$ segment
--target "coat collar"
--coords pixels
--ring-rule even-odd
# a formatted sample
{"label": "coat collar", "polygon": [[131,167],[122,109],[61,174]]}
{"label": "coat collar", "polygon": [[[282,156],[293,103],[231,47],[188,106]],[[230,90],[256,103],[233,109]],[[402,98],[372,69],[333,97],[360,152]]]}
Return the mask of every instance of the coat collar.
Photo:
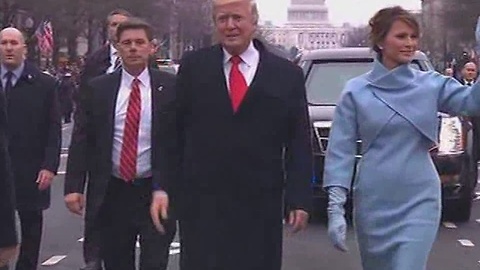
{"label": "coat collar", "polygon": [[22,74],[18,80],[18,82],[23,81],[30,83],[32,83],[35,79],[35,78],[39,76],[40,72],[40,70],[35,66],[27,61],[26,62],[25,60],[23,69]]}
{"label": "coat collar", "polygon": [[[389,70],[376,58],[372,71],[367,74],[367,79],[368,83],[371,87],[374,96],[382,102],[387,107],[398,114],[409,122],[427,138],[434,144],[437,140],[437,113],[435,109],[431,110],[425,110],[425,108],[431,108],[431,101],[421,97],[421,91],[425,90],[417,81],[419,73],[407,64],[402,65],[394,69]],[[391,119],[391,115],[385,113],[384,125]],[[379,130],[373,133],[378,134]]]}
{"label": "coat collar", "polygon": [[374,86],[381,89],[400,89],[405,87],[411,84],[415,79],[415,73],[409,64],[404,64],[397,67],[389,71],[381,62],[377,57],[374,61],[374,65],[372,71],[368,72],[367,79],[370,85]]}

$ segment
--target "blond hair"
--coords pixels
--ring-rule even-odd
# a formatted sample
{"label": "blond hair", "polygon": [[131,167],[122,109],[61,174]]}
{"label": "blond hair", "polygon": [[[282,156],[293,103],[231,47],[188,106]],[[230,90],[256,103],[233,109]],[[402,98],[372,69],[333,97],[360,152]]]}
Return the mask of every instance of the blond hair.
{"label": "blond hair", "polygon": [[257,25],[259,20],[259,14],[257,4],[255,0],[213,0],[212,3],[212,9],[213,11],[212,18],[215,19],[215,10],[218,6],[222,6],[228,4],[243,2],[248,2],[250,5],[250,10],[254,20],[254,24]]}

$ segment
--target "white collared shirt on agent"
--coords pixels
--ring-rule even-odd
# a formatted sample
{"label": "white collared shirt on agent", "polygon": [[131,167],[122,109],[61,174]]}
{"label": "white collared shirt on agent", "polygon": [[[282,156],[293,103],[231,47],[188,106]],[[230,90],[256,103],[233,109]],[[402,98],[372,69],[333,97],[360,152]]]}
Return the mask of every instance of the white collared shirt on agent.
{"label": "white collared shirt on agent", "polygon": [[115,63],[118,57],[119,57],[117,49],[112,45],[110,43],[109,47],[110,45],[110,66],[107,70],[106,73],[113,73],[111,72],[115,71]]}
{"label": "white collared shirt on agent", "polygon": [[[245,79],[249,87],[256,73],[260,58],[259,52],[254,46],[252,41],[249,46],[243,53],[239,55],[243,61],[239,65],[239,70],[243,75]],[[223,48],[224,55],[224,59],[223,63],[224,71],[226,82],[227,87],[230,92],[229,85],[229,78],[230,72],[232,65],[230,61],[232,55]]]}
{"label": "white collared shirt on agent", "polygon": [[[145,178],[151,176],[151,138],[152,116],[152,103],[151,82],[148,67],[137,77],[140,81],[141,105],[141,111],[139,128],[137,158],[137,178]],[[115,108],[114,125],[113,144],[112,153],[113,169],[112,173],[115,177],[122,178],[119,169],[125,122],[132,82],[135,78],[123,69],[122,71],[120,88],[118,94]]]}

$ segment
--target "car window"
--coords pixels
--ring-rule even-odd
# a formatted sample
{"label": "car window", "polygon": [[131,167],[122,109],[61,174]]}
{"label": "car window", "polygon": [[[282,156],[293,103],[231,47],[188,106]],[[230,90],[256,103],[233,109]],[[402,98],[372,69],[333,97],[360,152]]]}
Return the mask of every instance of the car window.
{"label": "car window", "polygon": [[313,104],[336,104],[343,89],[347,81],[355,77],[367,72],[372,68],[373,62],[332,62],[314,61],[308,73],[306,81],[307,100]]}
{"label": "car window", "polygon": [[[350,59],[342,61],[341,60],[329,61],[321,60],[313,61],[311,66],[307,71],[306,85],[307,97],[308,102],[312,104],[336,104],[347,81],[353,78],[369,71],[373,65],[373,59]],[[428,69],[427,65],[419,61],[416,60],[411,63],[411,67],[420,70],[424,70]]]}

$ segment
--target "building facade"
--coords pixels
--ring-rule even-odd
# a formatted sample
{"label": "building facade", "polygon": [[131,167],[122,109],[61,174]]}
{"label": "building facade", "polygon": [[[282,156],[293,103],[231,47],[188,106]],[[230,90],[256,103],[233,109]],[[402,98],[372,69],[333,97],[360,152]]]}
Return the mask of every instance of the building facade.
{"label": "building facade", "polygon": [[303,50],[308,50],[326,48],[335,48],[342,47],[346,41],[347,37],[347,33],[349,26],[345,25],[342,27],[336,27],[330,24],[329,19],[329,12],[324,0],[292,0],[287,11],[287,23],[281,26],[276,26],[268,22],[261,27],[263,33],[266,39],[287,49],[294,47]]}

